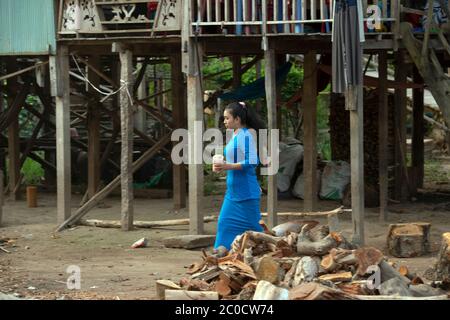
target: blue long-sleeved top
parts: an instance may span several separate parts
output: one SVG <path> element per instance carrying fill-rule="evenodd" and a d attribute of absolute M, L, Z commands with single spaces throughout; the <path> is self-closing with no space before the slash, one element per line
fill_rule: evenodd
<path fill-rule="evenodd" d="M 252 135 L 247 128 L 243 128 L 236 134 L 235 134 L 225 148 L 224 153 L 227 163 L 238 163 L 242 165 L 242 170 L 227 170 L 227 189 L 225 197 L 234 201 L 241 201 L 251 199 L 259 199 L 261 196 L 261 190 L 256 175 L 256 168 L 259 162 L 258 158 L 256 145 Z"/>

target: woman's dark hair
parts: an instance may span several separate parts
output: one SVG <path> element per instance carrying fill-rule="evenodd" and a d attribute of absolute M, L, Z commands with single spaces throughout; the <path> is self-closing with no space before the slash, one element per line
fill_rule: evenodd
<path fill-rule="evenodd" d="M 234 118 L 239 117 L 243 126 L 244 124 L 248 129 L 253 129 L 258 132 L 261 129 L 265 129 L 266 127 L 265 123 L 261 119 L 254 109 L 249 106 L 243 102 L 234 102 L 224 107 Z"/>

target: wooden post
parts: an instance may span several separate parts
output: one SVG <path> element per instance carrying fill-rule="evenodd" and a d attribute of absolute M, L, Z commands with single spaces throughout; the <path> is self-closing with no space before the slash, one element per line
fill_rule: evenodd
<path fill-rule="evenodd" d="M 101 176 L 100 159 L 100 108 L 101 106 L 98 100 L 98 92 L 90 86 L 88 90 L 92 98 L 88 106 L 88 198 L 92 198 L 97 193 L 100 183 Z M 89 68 L 88 75 L 89 81 L 98 89 L 100 85 L 100 77 Z M 89 60 L 90 64 L 101 71 L 100 60 L 100 56 L 91 56 Z"/>
<path fill-rule="evenodd" d="M 121 43 L 116 43 L 113 47 L 113 51 L 119 52 L 121 67 L 121 86 L 126 83 L 126 86 L 121 90 L 120 95 L 121 135 L 121 196 L 122 200 L 121 215 L 122 230 L 130 232 L 133 228 L 133 222 L 134 208 L 133 203 L 134 199 L 133 186 L 133 174 L 132 170 L 133 158 L 133 109 L 133 104 L 131 94 L 133 91 L 133 56 L 131 50 Z"/>
<path fill-rule="evenodd" d="M 424 175 L 424 120 L 423 116 L 424 112 L 424 89 L 423 88 L 419 89 L 413 89 L 413 120 L 412 143 L 412 164 L 414 172 L 414 189 L 421 188 L 423 187 Z M 414 67 L 413 76 L 413 83 L 423 83 L 423 79 L 418 71 L 416 67 Z"/>
<path fill-rule="evenodd" d="M 199 43 L 192 38 L 192 32 L 191 19 L 183 19 L 182 36 L 182 70 L 186 74 L 187 82 L 187 97 L 188 119 L 189 142 L 188 146 L 189 150 L 189 204 L 190 234 L 203 234 L 203 230 L 204 226 L 202 208 L 203 192 L 203 176 L 202 153 L 203 141 L 202 143 L 203 127 L 203 94 L 201 86 L 201 65 L 198 64 L 202 59 L 202 51 Z M 192 9 L 190 0 L 183 3 L 183 17 L 190 17 L 190 13 Z"/>
<path fill-rule="evenodd" d="M 20 193 L 18 188 L 16 188 L 16 184 L 18 183 L 20 175 L 20 150 L 19 121 L 17 116 L 11 123 L 8 128 L 8 140 L 9 178 L 9 182 L 10 198 L 12 201 L 16 201 L 20 199 Z M 15 58 L 11 58 L 7 60 L 6 70 L 8 74 L 16 71 L 17 63 Z M 7 79 L 8 83 L 9 92 L 17 92 L 17 77 Z M 8 95 L 8 106 L 12 106 L 14 99 L 13 95 Z"/>
<path fill-rule="evenodd" d="M 407 169 L 405 164 L 407 146 L 406 143 L 406 106 L 407 100 L 406 89 L 396 89 L 395 92 L 395 143 L 395 157 L 396 161 L 395 172 L 395 193 L 394 198 L 397 200 L 406 200 L 408 192 L 408 182 L 405 173 Z M 405 83 L 407 79 L 407 72 L 405 62 L 405 55 L 403 51 L 399 51 L 396 56 L 395 80 L 402 83 Z"/>
<path fill-rule="evenodd" d="M 267 108 L 269 137 L 271 130 L 277 130 L 277 110 L 276 101 L 277 97 L 276 92 L 276 77 L 275 66 L 276 62 L 274 49 L 267 47 L 264 53 L 265 65 L 265 84 Z M 268 222 L 270 229 L 277 225 L 278 218 L 277 213 L 278 192 L 277 185 L 277 178 L 276 174 L 268 175 L 268 193 L 267 202 Z M 269 154 L 273 155 L 274 150 L 271 150 L 271 143 L 269 143 Z"/>
<path fill-rule="evenodd" d="M 184 81 L 181 66 L 181 55 L 175 55 L 171 57 L 172 102 L 173 121 L 175 125 L 175 129 L 182 128 L 186 128 L 187 116 L 186 111 L 186 95 Z M 174 210 L 179 210 L 186 207 L 186 169 L 184 164 L 179 165 L 173 165 L 173 184 Z"/>
<path fill-rule="evenodd" d="M 62 223 L 71 216 L 71 143 L 70 120 L 70 104 L 69 51 L 67 46 L 61 44 L 58 48 L 56 57 L 51 57 L 51 71 L 53 75 L 55 91 L 53 90 L 56 96 L 56 131 L 57 181 L 57 217 L 58 223 Z"/>
<path fill-rule="evenodd" d="M 136 113 L 135 118 L 135 127 L 139 130 L 143 132 L 147 132 L 147 112 L 141 107 L 139 107 Z M 140 84 L 139 85 L 137 93 L 138 99 L 143 99 L 147 97 L 148 95 L 148 80 L 146 75 L 144 73 L 144 75 Z M 141 63 L 141 68 L 145 68 L 146 67 L 146 63 Z"/>
<path fill-rule="evenodd" d="M 303 168 L 305 183 L 304 210 L 308 212 L 316 211 L 317 201 L 317 162 L 317 72 L 316 51 L 310 51 L 305 55 L 304 68 L 305 77 L 304 84 L 303 104 L 304 108 L 304 119 L 303 123 L 304 129 L 304 163 Z"/>
<path fill-rule="evenodd" d="M 241 80 L 242 82 L 241 76 L 242 78 L 241 69 L 241 64 L 242 66 L 241 60 L 241 56 L 237 55 L 232 57 L 233 77 L 233 81 L 232 88 L 235 89 L 239 88 L 241 85 Z"/>
<path fill-rule="evenodd" d="M 380 221 L 384 222 L 387 221 L 388 215 L 387 209 L 388 201 L 388 158 L 388 125 L 389 121 L 388 102 L 387 77 L 388 66 L 387 61 L 387 52 L 382 50 L 379 54 L 379 62 L 378 66 L 379 70 L 379 114 L 378 118 L 379 126 L 379 182 L 380 210 L 379 215 Z"/>

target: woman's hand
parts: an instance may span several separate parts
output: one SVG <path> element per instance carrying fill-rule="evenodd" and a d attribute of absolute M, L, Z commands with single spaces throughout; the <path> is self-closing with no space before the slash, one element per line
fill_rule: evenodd
<path fill-rule="evenodd" d="M 214 164 L 213 167 L 214 171 L 217 172 L 221 172 L 231 170 L 241 170 L 242 168 L 241 164 L 237 163 L 238 164 L 228 163 L 224 163 L 222 164 Z"/>

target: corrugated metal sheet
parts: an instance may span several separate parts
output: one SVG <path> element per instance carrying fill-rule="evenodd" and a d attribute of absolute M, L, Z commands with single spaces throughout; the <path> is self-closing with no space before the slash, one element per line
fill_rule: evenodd
<path fill-rule="evenodd" d="M 53 6 L 54 4 L 53 0 L 0 0 L 0 55 L 12 55 L 43 54 L 54 53 L 56 48 L 54 10 Z"/>

